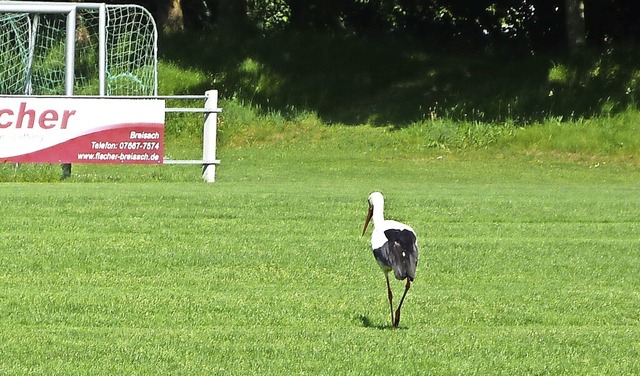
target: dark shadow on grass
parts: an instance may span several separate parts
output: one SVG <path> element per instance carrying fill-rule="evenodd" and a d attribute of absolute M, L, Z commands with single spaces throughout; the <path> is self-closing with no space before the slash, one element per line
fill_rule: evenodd
<path fill-rule="evenodd" d="M 224 35 L 214 31 L 196 34 L 175 34 L 161 39 L 160 56 L 184 68 L 197 69 L 207 74 L 211 81 L 185 90 L 192 94 L 211 88 L 219 89 L 221 98 L 235 98 L 267 112 L 276 111 L 285 116 L 307 111 L 315 113 L 326 123 L 388 125 L 400 128 L 425 119 L 445 119 L 476 122 L 511 122 L 522 124 L 552 118 L 564 120 L 614 114 L 640 102 L 640 95 L 637 62 L 640 58 L 639 50 L 631 47 L 588 51 L 580 56 L 571 57 L 562 53 L 516 54 L 509 50 L 503 52 L 467 51 L 444 51 L 438 48 L 383 36 L 376 39 L 330 34 L 306 33 L 285 33 L 266 35 Z"/>
<path fill-rule="evenodd" d="M 373 323 L 369 317 L 363 314 L 362 314 L 358 316 L 359 321 L 361 322 L 363 327 L 367 328 L 371 328 L 381 330 L 400 330 L 407 329 L 407 327 L 399 326 L 401 327 L 395 328 L 394 328 L 390 325 L 377 325 Z"/>

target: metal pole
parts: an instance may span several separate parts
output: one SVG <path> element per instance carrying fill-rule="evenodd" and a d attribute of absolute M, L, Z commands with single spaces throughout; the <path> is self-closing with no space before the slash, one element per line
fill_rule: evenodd
<path fill-rule="evenodd" d="M 67 16 L 66 39 L 66 55 L 65 62 L 66 66 L 65 75 L 65 95 L 69 96 L 73 95 L 74 87 L 75 43 L 76 21 L 76 9 L 72 9 Z"/>
<path fill-rule="evenodd" d="M 206 182 L 211 183 L 215 182 L 215 174 L 216 164 L 207 163 L 216 160 L 217 125 L 218 97 L 218 90 L 209 90 L 204 94 L 207 98 L 205 102 L 205 109 L 213 111 L 205 114 L 203 141 L 203 160 L 205 163 L 203 166 L 203 177 Z"/>
<path fill-rule="evenodd" d="M 106 4 L 101 4 L 99 8 L 99 95 L 102 96 L 106 95 Z"/>
<path fill-rule="evenodd" d="M 39 14 L 36 13 L 33 18 L 32 25 L 30 32 L 29 39 L 28 62 L 26 78 L 25 89 L 24 91 L 25 95 L 32 95 L 33 91 L 32 80 L 32 74 L 36 41 L 37 33 L 39 22 Z"/>
<path fill-rule="evenodd" d="M 72 96 L 74 91 L 74 87 L 75 49 L 76 18 L 77 13 L 76 8 L 70 10 L 67 16 L 66 39 L 66 55 L 65 62 L 66 66 L 65 75 L 65 95 Z M 62 169 L 62 179 L 65 179 L 71 176 L 71 163 L 65 163 L 61 165 Z"/>

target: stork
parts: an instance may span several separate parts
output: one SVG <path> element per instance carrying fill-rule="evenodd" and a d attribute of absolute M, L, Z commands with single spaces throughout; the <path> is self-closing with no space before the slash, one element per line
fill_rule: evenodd
<path fill-rule="evenodd" d="M 400 311 L 407 293 L 415 277 L 415 273 L 418 260 L 418 248 L 416 234 L 411 227 L 403 223 L 391 220 L 385 220 L 383 215 L 384 205 L 384 196 L 379 192 L 372 192 L 368 198 L 369 208 L 362 234 L 365 235 L 369 221 L 373 218 L 373 229 L 371 239 L 372 250 L 378 264 L 384 273 L 388 290 L 388 298 L 390 306 L 392 327 L 397 329 L 400 319 Z M 405 289 L 394 316 L 393 303 L 393 296 L 389 280 L 389 273 L 392 269 L 397 280 L 406 280 Z"/>

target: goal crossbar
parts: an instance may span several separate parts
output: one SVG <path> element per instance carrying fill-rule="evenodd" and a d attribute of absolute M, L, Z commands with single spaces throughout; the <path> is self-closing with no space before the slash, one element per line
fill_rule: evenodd
<path fill-rule="evenodd" d="M 31 1 L 27 2 L 17 1 L 0 1 L 1 10 L 5 12 L 45 13 L 55 13 L 62 12 L 64 13 L 69 12 L 75 9 L 98 9 L 106 4 L 102 3 L 77 3 L 71 4 L 67 2 L 51 2 Z"/>

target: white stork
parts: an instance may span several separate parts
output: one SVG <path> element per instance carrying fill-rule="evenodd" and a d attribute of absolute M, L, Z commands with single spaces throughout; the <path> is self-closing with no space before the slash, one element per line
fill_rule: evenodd
<path fill-rule="evenodd" d="M 402 304 L 414 278 L 418 259 L 418 248 L 416 234 L 410 226 L 393 220 L 385 220 L 383 215 L 384 205 L 384 196 L 379 192 L 372 192 L 368 198 L 369 208 L 362 235 L 364 235 L 370 220 L 373 219 L 373 229 L 371 239 L 372 250 L 377 262 L 385 275 L 388 291 L 388 296 L 391 312 L 392 327 L 397 328 L 400 320 L 400 312 Z M 393 307 L 393 297 L 388 275 L 392 269 L 397 280 L 406 280 L 405 290 L 394 316 Z"/>

